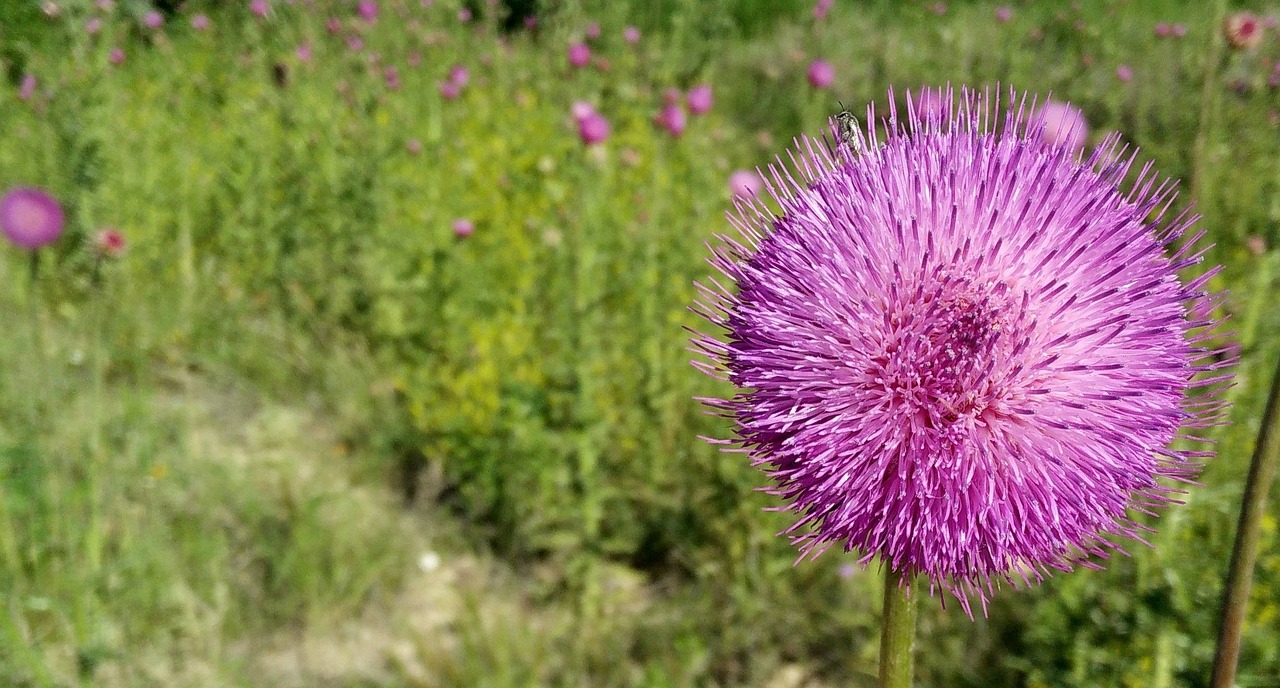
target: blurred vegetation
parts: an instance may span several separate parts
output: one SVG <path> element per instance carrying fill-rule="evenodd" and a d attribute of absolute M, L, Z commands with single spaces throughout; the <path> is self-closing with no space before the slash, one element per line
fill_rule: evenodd
<path fill-rule="evenodd" d="M 353 2 L 278 2 L 260 19 L 244 3 L 190 2 L 155 32 L 141 25 L 146 3 L 120 0 L 108 15 L 89 0 L 62 2 L 51 18 L 33 1 L 0 9 L 0 184 L 48 187 L 69 209 L 69 233 L 31 269 L 24 253 L 0 250 L 0 525 L 0 685 L 262 685 L 265 649 L 282 637 L 406 614 L 406 596 L 445 580 L 442 626 L 411 619 L 387 632 L 411 645 L 377 656 L 380 673 L 299 678 L 297 685 L 762 685 L 872 685 L 877 647 L 878 577 L 837 553 L 800 565 L 779 532 L 791 519 L 768 511 L 758 471 L 698 439 L 729 432 L 693 399 L 728 391 L 687 364 L 693 281 L 707 276 L 704 241 L 727 228 L 730 171 L 769 164 L 799 132 L 817 132 L 841 102 L 887 104 L 886 91 L 949 83 L 1023 88 L 1082 106 L 1097 139 L 1117 130 L 1162 172 L 1199 188 L 1198 207 L 1242 349 L 1232 426 L 1216 431 L 1221 452 L 1183 505 L 1160 518 L 1152 547 L 1026 591 L 1000 590 L 985 619 L 925 603 L 918 642 L 920 686 L 1206 686 L 1237 502 L 1280 332 L 1274 287 L 1280 264 L 1279 90 L 1267 84 L 1280 50 L 1274 30 L 1254 52 L 1226 52 L 1211 5 L 1173 2 L 1014 3 L 1011 22 L 997 22 L 994 3 L 840 3 L 820 22 L 807 2 L 541 3 L 536 29 L 511 26 L 499 6 L 475 2 L 465 23 L 458 3 L 383 0 L 375 24 L 357 19 Z M 1280 685 L 1280 559 L 1272 500 L 1239 685 Z M 675 139 L 652 124 L 667 89 L 711 84 L 716 106 Z M 612 124 L 606 144 L 584 148 L 573 127 L 570 106 L 589 100 Z M 104 226 L 121 228 L 129 246 L 121 260 L 98 263 L 88 242 Z M 594 67 L 570 69 L 565 48 L 598 21 Z M 815 57 L 835 64 L 836 87 L 815 92 L 803 76 Z M 470 70 L 460 99 L 443 99 L 437 86 L 455 64 Z M 1157 38 L 1156 22 L 1184 23 L 1185 38 Z M 443 572 L 417 557 L 428 546 L 444 551 Z M 39 80 L 32 99 L 18 98 L 25 74 Z M 454 236 L 455 219 L 475 222 L 472 236 Z M 197 32 L 189 20 L 203 10 L 213 26 Z M 83 30 L 91 15 L 106 20 L 95 37 Z M 621 38 L 626 25 L 642 30 L 634 47 Z"/>

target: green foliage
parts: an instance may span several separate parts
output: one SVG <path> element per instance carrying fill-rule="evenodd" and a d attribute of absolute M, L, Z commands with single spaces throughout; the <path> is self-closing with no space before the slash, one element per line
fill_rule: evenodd
<path fill-rule="evenodd" d="M 796 675 L 831 684 L 872 685 L 879 595 L 874 571 L 838 575 L 839 553 L 794 567 L 785 514 L 766 513 L 759 472 L 697 438 L 728 436 L 729 426 L 694 400 L 733 392 L 687 365 L 695 281 L 707 278 L 705 241 L 727 230 L 728 172 L 767 164 L 798 131 L 817 132 L 837 103 L 888 105 L 885 90 L 949 83 L 1024 88 L 1080 104 L 1096 133 L 1119 131 L 1163 172 L 1194 183 L 1234 318 L 1243 353 L 1233 426 L 1217 432 L 1222 452 L 1183 506 L 1158 521 L 1154 548 L 1020 592 L 999 591 L 986 620 L 922 604 L 919 684 L 942 686 L 1204 685 L 1236 507 L 1280 320 L 1271 298 L 1280 254 L 1248 248 L 1280 242 L 1275 92 L 1264 83 L 1277 48 L 1208 62 L 1214 20 L 1201 5 L 1016 6 L 1013 23 L 995 23 L 991 4 L 955 4 L 941 17 L 920 3 L 840 4 L 826 23 L 813 22 L 809 3 L 757 1 L 591 7 L 549 2 L 538 32 L 500 33 L 493 15 L 460 25 L 456 5 L 384 2 L 379 23 L 357 29 L 365 47 L 354 53 L 323 24 L 348 3 L 320 3 L 314 12 L 276 2 L 267 20 L 212 2 L 213 31 L 197 32 L 178 14 L 160 37 L 139 30 L 140 4 L 130 4 L 92 40 L 79 30 L 91 7 L 74 4 L 60 22 L 23 15 L 23 40 L 0 37 L 11 80 L 31 71 L 42 85 L 32 102 L 0 92 L 0 183 L 48 186 L 70 209 L 69 237 L 40 258 L 38 281 L 28 282 L 24 255 L 0 252 L 0 314 L 12 334 L 0 348 L 0 547 L 0 683 L 19 685 L 173 685 L 173 656 L 215 664 L 220 680 L 253 682 L 253 672 L 217 648 L 297 625 L 327 626 L 398 590 L 414 541 L 385 493 L 385 481 L 410 496 L 423 484 L 464 523 L 465 546 L 490 552 L 515 570 L 517 603 L 493 612 L 485 589 L 471 591 L 447 643 L 415 638 L 426 679 L 405 664 L 395 682 L 414 685 L 650 685 L 780 685 Z M 1268 520 L 1241 685 L 1273 685 L 1280 670 L 1275 519 Z M 712 83 L 717 107 L 674 140 L 651 125 L 665 88 Z M 569 117 L 573 101 L 588 100 L 611 120 L 607 144 L 584 148 Z M 593 49 L 609 66 L 571 72 L 563 48 L 593 18 L 606 31 Z M 123 228 L 130 248 L 120 262 L 101 265 L 85 243 L 103 225 Z M 819 56 L 836 65 L 839 89 L 816 93 L 803 81 L 806 65 Z M 468 66 L 472 82 L 456 102 L 439 97 L 437 86 L 454 63 Z M 1154 37 L 1156 20 L 1188 24 L 1182 41 Z M 628 23 L 645 32 L 635 48 L 619 36 Z M 1200 110 L 1205 67 L 1210 67 L 1208 118 Z M 456 238 L 450 224 L 466 217 L 475 234 Z M 1113 78 L 1120 63 L 1134 68 L 1132 84 Z M 128 55 L 118 68 L 106 56 L 116 44 Z M 292 52 L 303 41 L 314 47 L 312 62 Z M 401 88 L 387 85 L 385 67 L 397 68 Z"/>

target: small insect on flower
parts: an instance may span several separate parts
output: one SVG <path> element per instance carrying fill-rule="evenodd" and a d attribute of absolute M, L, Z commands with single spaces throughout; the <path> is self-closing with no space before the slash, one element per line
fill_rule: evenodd
<path fill-rule="evenodd" d="M 985 604 L 998 584 L 1030 585 L 1057 571 L 1096 566 L 1125 539 L 1141 541 L 1149 526 L 1134 519 L 1169 505 L 1212 452 L 1196 429 L 1220 422 L 1233 355 L 1218 343 L 1216 308 L 1222 300 L 1205 289 L 1216 268 L 1185 282 L 1179 273 L 1201 261 L 1190 211 L 1167 217 L 1175 189 L 1144 166 L 1128 191 L 1121 190 L 1135 157 L 1120 160 L 1116 135 L 1085 158 L 1067 147 L 1044 145 L 1041 127 L 1027 125 L 1039 108 L 1034 100 L 1012 93 L 1004 105 L 990 94 L 944 90 L 949 115 L 925 120 L 912 106 L 903 118 L 892 100 L 884 127 L 869 108 L 866 132 L 853 132 L 850 116 L 836 115 L 833 123 L 866 145 L 857 157 L 815 139 L 802 139 L 792 153 L 795 178 L 778 163 L 760 198 L 738 197 L 729 218 L 739 235 L 722 237 L 709 262 L 723 276 L 700 286 L 696 310 L 721 334 L 695 334 L 696 367 L 735 385 L 737 395 L 702 400 L 734 423 L 733 437 L 710 440 L 746 454 L 770 479 L 772 493 L 797 517 L 786 533 L 805 559 L 835 546 L 857 554 L 864 565 L 876 560 L 902 578 L 925 577 L 931 591 L 948 590 L 969 613 L 971 599 Z"/>
<path fill-rule="evenodd" d="M 837 101 L 841 110 L 834 116 L 836 137 L 838 141 L 849 148 L 853 153 L 861 152 L 862 141 L 859 135 L 859 124 L 855 115 L 844 106 L 842 102 Z"/>

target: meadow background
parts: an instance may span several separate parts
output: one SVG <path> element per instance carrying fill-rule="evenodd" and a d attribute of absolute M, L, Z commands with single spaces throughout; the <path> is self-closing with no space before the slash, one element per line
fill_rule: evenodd
<path fill-rule="evenodd" d="M 1152 0 L 1056 2 L 838 2 L 819 19 L 810 0 L 659 0 L 636 2 L 381 0 L 371 21 L 351 2 L 217 2 L 157 6 L 130 0 L 4 1 L 0 10 L 0 186 L 41 185 L 68 208 L 68 233 L 37 257 L 0 245 L 0 686 L 765 686 L 769 688 L 874 684 L 880 577 L 836 552 L 798 566 L 755 470 L 697 438 L 729 432 L 692 399 L 727 391 L 687 363 L 693 281 L 709 275 L 704 240 L 727 227 L 731 172 L 770 164 L 799 132 L 819 133 L 840 100 L 855 111 L 924 85 L 1013 86 L 1078 104 L 1091 124 L 1090 146 L 1114 130 L 1183 187 L 1178 205 L 1196 202 L 1241 350 L 1231 426 L 1214 431 L 1221 451 L 1183 505 L 1162 517 L 1151 548 L 1025 591 L 1001 590 L 984 619 L 924 602 L 916 672 L 919 686 L 1207 686 L 1221 588 L 1263 397 L 1280 347 L 1276 281 L 1280 268 L 1280 45 L 1270 4 Z M 1280 686 L 1280 547 L 1274 498 L 1265 525 L 1238 685 Z M 669 90 L 711 86 L 711 111 L 687 116 L 681 136 L 654 123 Z M 1260 46 L 1236 51 L 1222 39 L 1222 17 L 1251 8 L 1266 27 Z M 609 121 L 608 139 L 584 146 L 571 111 L 582 100 Z M 91 241 L 106 226 L 122 232 L 126 253 L 105 259 Z M 813 87 L 806 72 L 817 58 L 834 67 L 829 87 Z M 569 64 L 573 42 L 590 46 L 588 65 Z"/>

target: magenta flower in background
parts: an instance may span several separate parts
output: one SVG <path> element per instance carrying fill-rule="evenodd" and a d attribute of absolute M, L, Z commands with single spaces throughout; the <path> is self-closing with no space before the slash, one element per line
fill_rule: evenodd
<path fill-rule="evenodd" d="M 466 86 L 469 82 L 469 72 L 467 68 L 460 64 L 456 64 L 450 68 L 447 77 L 448 81 L 452 82 L 461 88 Z"/>
<path fill-rule="evenodd" d="M 364 41 L 360 36 L 352 35 L 347 37 L 346 41 L 348 49 L 353 52 L 358 52 L 362 50 L 364 46 Z"/>
<path fill-rule="evenodd" d="M 101 19 L 97 17 L 92 17 L 85 22 L 85 33 L 91 36 L 97 35 L 101 31 L 103 24 Z"/>
<path fill-rule="evenodd" d="M 269 13 L 270 7 L 267 0 L 251 0 L 250 7 L 251 13 L 259 17 L 265 17 Z"/>
<path fill-rule="evenodd" d="M 118 47 L 114 47 L 108 54 L 108 60 L 113 65 L 119 65 L 124 62 L 126 55 L 122 48 Z"/>
<path fill-rule="evenodd" d="M 310 62 L 313 56 L 312 44 L 308 41 L 305 41 L 299 45 L 295 52 L 296 58 L 301 62 Z"/>
<path fill-rule="evenodd" d="M 164 18 L 158 11 L 152 10 L 147 12 L 144 16 L 143 22 L 145 26 L 151 29 L 158 29 L 164 24 Z"/>
<path fill-rule="evenodd" d="M 1229 44 L 1236 49 L 1249 50 L 1256 48 L 1261 42 L 1263 35 L 1263 29 L 1258 17 L 1250 12 L 1235 12 L 1224 19 L 1224 34 Z"/>
<path fill-rule="evenodd" d="M 375 0 L 361 0 L 357 7 L 358 15 L 364 20 L 371 23 L 375 22 L 379 13 L 379 6 Z"/>
<path fill-rule="evenodd" d="M 1088 134 L 1088 124 L 1082 112 L 1074 106 L 1064 103 L 1048 101 L 1031 116 L 1029 123 L 1029 134 L 1034 138 L 1038 138 L 1049 145 L 1063 149 L 1073 155 L 1079 152 L 1083 147 Z"/>
<path fill-rule="evenodd" d="M 699 115 L 704 114 L 712 109 L 713 96 L 711 87 L 705 83 L 694 87 L 688 92 L 686 100 L 690 114 Z"/>
<path fill-rule="evenodd" d="M 568 58 L 571 65 L 576 68 L 580 68 L 589 64 L 591 56 L 590 48 L 584 43 L 572 43 L 568 49 Z"/>
<path fill-rule="evenodd" d="M 641 36 L 640 31 L 637 27 L 633 26 L 624 27 L 623 34 L 624 40 L 629 44 L 633 45 L 639 42 Z"/>
<path fill-rule="evenodd" d="M 198 31 L 202 31 L 207 30 L 210 26 L 210 20 L 205 14 L 197 14 L 191 18 L 191 24 L 192 28 Z"/>
<path fill-rule="evenodd" d="M 402 87 L 398 70 L 393 66 L 387 66 L 384 70 L 384 79 L 387 86 L 390 90 L 398 90 Z"/>
<path fill-rule="evenodd" d="M 701 285 L 697 309 L 723 336 L 699 335 L 693 343 L 706 358 L 698 367 L 739 387 L 733 398 L 703 400 L 736 422 L 735 439 L 712 441 L 738 447 L 771 478 L 771 489 L 797 517 L 786 531 L 804 559 L 834 547 L 858 553 L 864 566 L 875 557 L 904 580 L 921 573 L 930 587 L 953 593 L 967 612 L 974 597 L 984 605 L 1000 580 L 1019 586 L 1095 562 L 1149 529 L 1131 514 L 1156 511 L 1179 493 L 1161 482 L 1193 480 L 1206 448 L 1194 429 L 1215 422 L 1226 381 L 1205 342 L 1216 325 L 1205 276 L 1183 284 L 1177 271 L 1200 260 L 1182 240 L 1196 216 L 1161 217 L 1174 191 L 1145 169 L 1128 192 L 1120 190 L 1134 158 L 1102 169 L 1063 150 L 1046 152 L 1017 121 L 1017 94 L 1008 112 L 979 95 L 965 93 L 951 122 L 933 129 L 915 120 L 886 134 L 857 132 L 859 156 L 833 152 L 823 140 L 805 139 L 795 153 L 797 177 L 772 185 L 773 202 L 745 203 L 730 218 L 742 236 L 723 240 L 711 262 L 728 279 Z M 1115 138 L 1099 157 L 1115 153 Z"/>
<path fill-rule="evenodd" d="M 610 131 L 609 123 L 603 115 L 593 109 L 582 116 L 578 116 L 578 113 L 574 113 L 579 135 L 584 144 L 589 146 L 601 143 L 608 138 Z"/>
<path fill-rule="evenodd" d="M 336 35 L 341 31 L 342 25 L 341 20 L 335 18 L 331 18 L 326 21 L 326 30 L 331 35 Z"/>
<path fill-rule="evenodd" d="M 1187 29 L 1185 25 L 1179 23 L 1175 23 L 1171 28 L 1172 34 L 1174 37 L 1181 38 L 1185 36 L 1187 32 Z"/>
<path fill-rule="evenodd" d="M 810 84 L 815 88 L 824 89 L 829 87 L 833 83 L 835 76 L 834 68 L 829 62 L 819 59 L 812 62 L 807 71 L 807 78 Z"/>
<path fill-rule="evenodd" d="M 729 175 L 729 187 L 733 196 L 749 199 L 756 198 L 763 188 L 763 181 L 756 172 L 749 170 L 738 170 Z"/>
<path fill-rule="evenodd" d="M 523 22 L 526 29 L 532 30 L 537 28 L 538 24 L 538 19 L 536 15 L 529 15 L 524 18 Z"/>
<path fill-rule="evenodd" d="M 1173 32 L 1172 26 L 1165 22 L 1160 22 L 1155 25 L 1154 32 L 1155 36 L 1159 38 L 1167 38 L 1172 36 Z"/>
<path fill-rule="evenodd" d="M 63 231 L 65 217 L 59 202 L 43 190 L 31 187 L 17 187 L 8 190 L 0 201 L 0 231 L 13 243 L 21 248 L 33 250 L 56 241 Z"/>
<path fill-rule="evenodd" d="M 422 153 L 423 149 L 423 144 L 418 138 L 411 138 L 406 143 L 406 150 L 411 156 L 416 156 Z"/>
<path fill-rule="evenodd" d="M 1131 81 L 1133 77 L 1133 71 L 1131 67 L 1127 65 L 1119 65 L 1116 70 L 1116 78 L 1123 83 L 1127 83 Z"/>
<path fill-rule="evenodd" d="M 450 80 L 446 80 L 439 83 L 439 91 L 442 97 L 447 100 L 454 100 L 460 97 L 462 90 L 462 86 Z"/>
<path fill-rule="evenodd" d="M 813 15 L 815 19 L 820 21 L 826 19 L 834 3 L 834 0 L 817 0 L 813 9 Z"/>
<path fill-rule="evenodd" d="M 455 236 L 461 239 L 471 236 L 474 231 L 474 226 L 473 222 L 467 219 L 456 219 L 452 225 L 452 229 Z"/>
<path fill-rule="evenodd" d="M 458 10 L 458 18 L 460 22 L 465 23 L 470 22 L 473 18 L 471 10 L 468 8 L 464 7 Z"/>
<path fill-rule="evenodd" d="M 578 122 L 596 112 L 594 105 L 587 101 L 575 101 L 571 106 L 571 114 L 575 121 Z"/>
<path fill-rule="evenodd" d="M 593 21 L 588 23 L 584 31 L 585 37 L 589 40 L 595 40 L 599 38 L 601 34 L 601 25 L 597 22 Z"/>
<path fill-rule="evenodd" d="M 93 242 L 94 251 L 102 258 L 113 259 L 119 258 L 125 253 L 126 243 L 124 236 L 118 229 L 110 228 L 104 228 L 95 235 Z"/>
<path fill-rule="evenodd" d="M 19 90 L 19 98 L 24 101 L 30 100 L 34 94 L 38 85 L 38 81 L 35 75 L 30 73 L 26 73 L 21 80 Z"/>
<path fill-rule="evenodd" d="M 420 65 L 422 58 L 421 54 L 415 51 L 409 53 L 406 58 L 406 63 L 411 67 L 416 67 Z"/>
<path fill-rule="evenodd" d="M 1011 7 L 1006 5 L 999 7 L 995 10 L 995 18 L 1000 23 L 1007 23 L 1012 19 L 1013 11 Z"/>
<path fill-rule="evenodd" d="M 663 107 L 655 118 L 655 123 L 660 127 L 676 138 L 680 137 L 683 133 L 687 126 L 687 116 L 683 108 L 678 104 L 668 104 Z"/>

